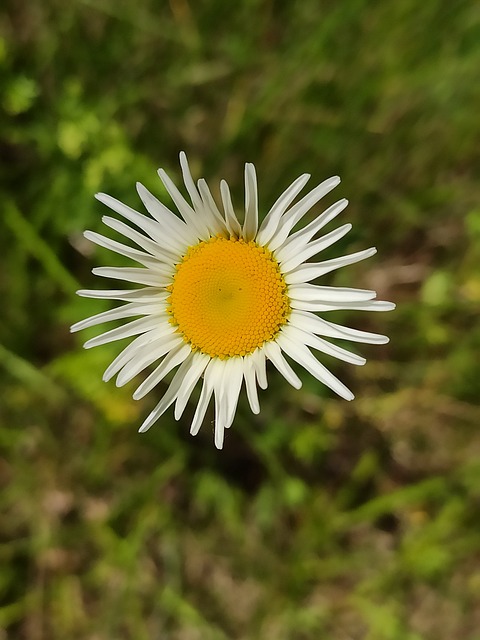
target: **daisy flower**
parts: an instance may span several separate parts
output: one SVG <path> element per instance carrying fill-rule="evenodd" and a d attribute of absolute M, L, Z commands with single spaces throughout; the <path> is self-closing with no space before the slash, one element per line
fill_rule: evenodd
<path fill-rule="evenodd" d="M 155 366 L 132 395 L 139 400 L 158 385 L 172 370 L 177 369 L 164 395 L 139 429 L 145 433 L 173 403 L 175 419 L 179 420 L 197 383 L 202 379 L 202 387 L 191 426 L 191 434 L 198 434 L 213 395 L 215 406 L 215 446 L 223 447 L 224 431 L 232 425 L 243 382 L 252 413 L 259 413 L 258 387 L 267 388 L 266 363 L 269 359 L 290 384 L 298 389 L 303 384 L 285 356 L 298 363 L 321 382 L 348 401 L 355 398 L 349 389 L 318 361 L 312 349 L 356 365 L 363 365 L 366 359 L 324 339 L 337 338 L 355 342 L 385 344 L 388 337 L 345 327 L 326 320 L 323 316 L 333 310 L 389 311 L 396 305 L 375 299 L 376 291 L 311 284 L 321 276 L 376 254 L 375 247 L 318 263 L 308 260 L 344 237 L 352 229 L 349 223 L 321 236 L 316 235 L 347 206 L 347 199 L 339 200 L 303 228 L 293 231 L 306 213 L 341 181 L 338 177 L 329 178 L 294 203 L 310 176 L 304 173 L 283 192 L 259 225 L 257 181 L 254 164 L 245 164 L 245 210 L 242 223 L 236 215 L 226 181 L 220 182 L 221 205 L 219 209 L 204 179 L 194 183 L 184 152 L 180 153 L 180 163 L 189 203 L 162 168 L 157 172 L 182 217 L 174 213 L 137 182 L 137 191 L 150 217 L 140 213 L 102 192 L 95 197 L 135 227 L 113 217 L 103 216 L 103 223 L 135 244 L 135 248 L 91 231 L 84 232 L 87 239 L 139 263 L 142 267 L 102 267 L 93 269 L 94 275 L 142 285 L 139 289 L 78 290 L 80 296 L 123 301 L 122 306 L 93 316 L 72 326 L 72 332 L 109 321 L 136 318 L 85 342 L 85 349 L 136 335 L 104 372 L 105 382 L 115 376 L 117 387 L 125 384 L 156 362 Z"/>

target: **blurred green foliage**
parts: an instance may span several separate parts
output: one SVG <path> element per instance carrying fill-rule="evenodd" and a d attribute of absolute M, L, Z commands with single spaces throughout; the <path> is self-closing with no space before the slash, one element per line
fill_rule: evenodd
<path fill-rule="evenodd" d="M 0 11 L 1 312 L 0 327 L 0 637 L 24 640 L 196 639 L 357 640 L 480 640 L 480 325 L 478 321 L 480 302 L 480 11 L 477 1 L 335 0 L 242 0 L 99 1 L 5 0 Z M 132 385 L 122 390 L 101 382 L 101 373 L 120 348 L 114 344 L 86 352 L 67 329 L 72 322 L 101 310 L 102 304 L 74 297 L 76 287 L 101 287 L 88 272 L 93 265 L 113 263 L 111 255 L 91 247 L 81 235 L 84 228 L 100 230 L 103 209 L 91 196 L 101 189 L 138 208 L 133 184 L 138 180 L 165 199 L 154 169 L 160 164 L 179 180 L 178 150 L 187 150 L 194 174 L 217 184 L 220 176 L 229 180 L 238 206 L 242 201 L 243 162 L 256 162 L 263 212 L 296 176 L 307 170 L 317 182 L 337 172 L 344 180 L 337 193 L 352 200 L 345 216 L 355 227 L 343 244 L 350 252 L 376 244 L 380 253 L 368 262 L 337 273 L 325 283 L 372 287 L 399 305 L 392 315 L 338 314 L 340 321 L 391 335 L 389 346 L 363 348 L 369 364 L 359 370 L 325 360 L 356 392 L 356 401 L 345 404 L 308 377 L 301 392 L 291 390 L 272 372 L 270 390 L 261 394 L 262 414 L 253 417 L 243 401 L 222 453 L 215 450 L 208 421 L 195 440 L 187 434 L 193 405 L 179 424 L 168 414 L 144 436 L 135 431 L 162 389 L 138 403 L 131 400 Z"/>

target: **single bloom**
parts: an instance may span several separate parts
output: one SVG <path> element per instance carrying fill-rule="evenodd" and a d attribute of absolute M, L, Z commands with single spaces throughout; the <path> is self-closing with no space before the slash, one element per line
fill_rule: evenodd
<path fill-rule="evenodd" d="M 316 235 L 348 205 L 346 198 L 338 201 L 304 227 L 293 231 L 309 209 L 341 182 L 337 176 L 327 179 L 302 198 L 294 202 L 311 176 L 303 174 L 285 190 L 259 225 L 257 181 L 254 164 L 245 164 L 245 209 L 243 223 L 237 218 L 226 181 L 220 183 L 222 207 L 218 207 L 204 179 L 193 182 L 185 153 L 181 152 L 180 161 L 185 186 L 191 201 L 187 201 L 162 168 L 157 172 L 182 217 L 175 214 L 137 182 L 137 191 L 150 216 L 143 215 L 105 193 L 95 197 L 134 226 L 110 216 L 103 216 L 103 223 L 132 242 L 135 248 L 91 231 L 84 234 L 90 241 L 136 261 L 142 267 L 102 267 L 93 269 L 93 274 L 143 286 L 137 289 L 77 291 L 81 296 L 122 301 L 122 306 L 93 316 L 72 326 L 72 332 L 109 321 L 137 318 L 85 342 L 85 349 L 136 335 L 108 367 L 103 377 L 105 382 L 115 376 L 117 386 L 122 386 L 153 364 L 158 363 L 132 395 L 139 400 L 160 383 L 168 373 L 177 368 L 166 392 L 139 429 L 144 433 L 175 402 L 174 419 L 180 419 L 196 384 L 202 378 L 202 388 L 191 426 L 191 435 L 198 433 L 213 395 L 215 406 L 215 445 L 222 449 L 225 429 L 232 426 L 243 382 L 252 413 L 258 414 L 260 410 L 257 387 L 267 388 L 266 361 L 270 360 L 291 385 L 298 389 L 303 384 L 285 356 L 300 364 L 313 376 L 346 400 L 355 398 L 350 390 L 316 359 L 312 349 L 356 365 L 364 365 L 364 358 L 328 341 L 324 337 L 373 344 L 388 343 L 387 337 L 335 324 L 322 317 L 329 311 L 341 309 L 387 311 L 395 308 L 393 303 L 375 300 L 376 291 L 311 284 L 314 280 L 341 267 L 356 263 L 375 254 L 375 247 L 318 263 L 309 260 L 345 236 L 352 229 L 349 223 L 321 236 Z"/>

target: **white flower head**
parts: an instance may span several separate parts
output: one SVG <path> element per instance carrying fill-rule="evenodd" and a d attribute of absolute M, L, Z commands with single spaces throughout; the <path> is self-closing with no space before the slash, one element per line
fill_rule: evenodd
<path fill-rule="evenodd" d="M 180 418 L 198 381 L 203 379 L 201 392 L 191 426 L 192 435 L 198 433 L 213 395 L 215 404 L 215 445 L 222 449 L 225 429 L 232 426 L 243 382 L 252 413 L 260 412 L 257 387 L 267 388 L 266 361 L 270 360 L 291 385 L 299 389 L 302 383 L 284 355 L 297 362 L 316 378 L 346 400 L 353 400 L 352 392 L 317 360 L 311 348 L 353 364 L 364 365 L 365 359 L 324 339 L 337 338 L 358 342 L 383 344 L 389 341 L 387 337 L 334 324 L 316 314 L 342 309 L 384 311 L 394 309 L 393 303 L 375 300 L 375 291 L 310 284 L 316 279 L 341 267 L 358 262 L 376 253 L 375 247 L 322 262 L 308 262 L 312 257 L 344 237 L 352 227 L 348 223 L 320 237 L 316 235 L 347 206 L 347 200 L 341 199 L 303 228 L 293 231 L 305 214 L 341 181 L 338 177 L 330 177 L 294 204 L 296 198 L 311 176 L 303 174 L 280 196 L 259 226 L 257 181 L 254 164 L 245 164 L 245 212 L 243 224 L 237 218 L 226 181 L 220 184 L 222 210 L 215 202 L 204 179 L 193 182 L 186 156 L 182 151 L 180 159 L 183 177 L 191 202 L 187 202 L 162 168 L 157 172 L 179 211 L 180 218 L 159 201 L 141 184 L 137 184 L 138 193 L 150 216 L 141 214 L 106 194 L 96 194 L 99 200 L 136 227 L 106 215 L 102 222 L 134 243 L 135 248 L 90 231 L 84 232 L 87 239 L 139 263 L 142 267 L 103 267 L 92 270 L 96 275 L 142 285 L 139 289 L 78 291 L 81 296 L 123 301 L 124 305 L 74 324 L 72 331 L 119 319 L 137 318 L 85 342 L 87 348 L 130 337 L 137 336 L 114 360 L 104 373 L 105 382 L 116 375 L 116 386 L 123 385 L 156 362 L 155 367 L 135 391 L 133 398 L 141 398 L 159 384 L 172 369 L 178 368 L 166 392 L 139 429 L 144 433 L 173 403 L 175 419 Z"/>

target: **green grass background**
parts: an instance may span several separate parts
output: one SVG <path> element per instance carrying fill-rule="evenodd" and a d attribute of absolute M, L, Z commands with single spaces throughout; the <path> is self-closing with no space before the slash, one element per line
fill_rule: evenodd
<path fill-rule="evenodd" d="M 480 4 L 474 1 L 262 0 L 98 0 L 5 0 L 0 11 L 0 381 L 0 639 L 39 640 L 255 640 L 480 640 L 480 634 L 480 99 Z M 139 403 L 130 399 L 134 383 L 123 389 L 101 382 L 101 373 L 120 347 L 115 344 L 84 352 L 81 336 L 70 336 L 69 324 L 107 307 L 73 295 L 77 287 L 103 287 L 90 273 L 92 266 L 115 263 L 112 257 L 83 240 L 83 228 L 99 230 L 105 209 L 92 196 L 101 189 L 139 208 L 133 184 L 138 180 L 165 199 L 156 171 L 161 165 L 179 182 L 178 150 L 188 152 L 194 176 L 205 176 L 213 186 L 226 177 L 240 208 L 243 196 L 243 162 L 257 164 L 262 213 L 301 172 L 311 172 L 316 183 L 335 173 L 344 179 L 334 195 L 352 200 L 340 222 L 353 222 L 354 230 L 327 257 L 377 245 L 378 256 L 325 278 L 324 284 L 372 287 L 399 306 L 391 314 L 343 313 L 333 319 L 391 336 L 390 345 L 361 348 L 369 363 L 358 369 L 327 358 L 323 360 L 357 394 L 354 403 L 343 402 L 306 375 L 300 392 L 292 389 L 272 371 L 259 416 L 252 416 L 243 399 L 222 453 L 213 448 L 210 417 L 196 439 L 187 435 L 194 404 L 178 424 L 169 413 L 144 436 L 136 430 L 163 390 L 159 389 Z"/>

